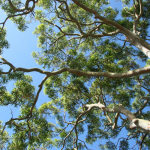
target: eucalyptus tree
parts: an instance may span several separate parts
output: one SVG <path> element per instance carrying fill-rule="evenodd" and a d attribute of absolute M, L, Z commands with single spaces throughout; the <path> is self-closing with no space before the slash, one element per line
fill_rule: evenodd
<path fill-rule="evenodd" d="M 148 58 L 150 57 L 150 37 L 149 33 L 150 23 L 150 0 L 124 0 L 120 1 L 96 0 L 28 0 L 25 3 L 20 0 L 0 0 L 1 9 L 6 12 L 7 17 L 1 24 L 0 46 L 2 55 L 4 48 L 9 48 L 9 44 L 6 38 L 6 32 L 5 25 L 8 19 L 12 20 L 17 26 L 20 31 L 25 31 L 29 24 L 34 19 L 38 20 L 40 24 L 36 27 L 34 33 L 37 37 L 38 41 L 38 45 L 42 50 L 39 52 L 32 52 L 32 56 L 39 65 L 42 65 L 43 69 L 35 68 L 18 68 L 0 55 L 1 61 L 1 65 L 7 65 L 11 68 L 5 73 L 1 68 L 0 75 L 1 80 L 0 93 L 1 93 L 0 102 L 1 106 L 13 105 L 14 107 L 19 106 L 21 110 L 17 118 L 12 118 L 3 125 L 1 123 L 1 148 L 7 147 L 7 149 L 31 149 L 56 147 L 60 149 L 88 149 L 89 144 L 94 145 L 96 141 L 103 140 L 107 143 L 98 145 L 100 149 L 120 149 L 124 150 L 130 148 L 130 140 L 135 139 L 135 144 L 133 148 L 143 149 L 143 147 L 150 148 L 150 141 L 149 137 L 150 125 L 149 119 L 150 113 L 148 109 L 150 105 L 150 62 Z M 34 71 L 45 75 L 45 77 L 41 82 L 36 93 L 35 87 L 31 84 L 32 77 L 25 73 Z M 36 106 L 37 101 L 40 101 L 39 96 L 43 86 L 44 92 L 49 98 L 49 102 L 43 103 L 38 109 Z M 15 85 L 12 91 L 9 93 L 6 88 L 6 84 L 11 80 L 15 80 Z M 52 115 L 57 119 L 57 124 L 54 124 L 45 118 Z M 120 138 L 119 134 L 122 130 L 126 130 L 128 134 L 127 138 Z M 11 139 L 6 129 L 8 127 L 14 130 Z M 115 138 L 117 142 L 113 143 L 111 139 Z M 85 138 L 81 138 L 84 134 Z"/>

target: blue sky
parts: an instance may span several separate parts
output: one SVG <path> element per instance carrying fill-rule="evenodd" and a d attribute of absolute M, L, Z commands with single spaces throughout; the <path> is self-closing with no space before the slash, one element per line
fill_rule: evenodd
<path fill-rule="evenodd" d="M 31 55 L 32 51 L 40 51 L 40 50 L 37 46 L 37 40 L 36 36 L 32 34 L 35 28 L 39 23 L 35 21 L 31 21 L 33 22 L 30 24 L 28 29 L 24 32 L 22 32 L 18 31 L 16 26 L 9 20 L 6 23 L 5 27 L 7 28 L 7 40 L 8 40 L 10 44 L 10 48 L 9 49 L 5 49 L 3 54 L 2 56 L 16 67 L 32 68 L 35 67 L 42 69 L 42 67 L 37 64 L 36 63 L 32 57 Z M 3 124 L 11 118 L 11 110 L 13 113 L 13 117 L 17 117 L 17 116 L 19 112 L 19 108 L 15 108 L 11 106 L 8 106 L 4 107 L 0 107 L 0 120 L 3 120 Z M 38 86 L 41 82 L 45 75 L 42 75 L 36 72 L 32 73 L 29 74 L 33 77 L 33 84 L 36 88 L 38 91 Z M 37 107 L 38 107 L 43 103 L 49 101 L 48 97 L 43 94 L 43 90 L 42 90 L 39 96 L 39 99 L 37 103 Z M 92 146 L 90 146 L 88 147 L 94 150 L 98 149 L 98 148 L 97 144 L 103 143 L 103 141 L 98 141 L 98 142 Z M 8 91 L 12 91 L 11 90 L 14 86 L 14 82 L 10 82 L 7 87 Z M 0 11 L 2 18 L 1 16 L 0 22 L 4 21 L 5 17 L 5 16 L 4 12 Z M 121 134 L 120 137 L 125 137 L 127 134 L 128 133 L 124 130 Z M 120 2 L 118 1 L 113 3 L 113 6 L 118 5 L 121 7 L 122 6 Z M 2 69 L 4 69 L 4 71 L 8 71 L 9 67 L 6 66 Z M 135 144 L 134 142 L 130 143 L 130 148 Z M 13 132 L 11 130 L 7 130 L 11 133 Z M 55 150 L 54 147 L 53 150 Z"/>

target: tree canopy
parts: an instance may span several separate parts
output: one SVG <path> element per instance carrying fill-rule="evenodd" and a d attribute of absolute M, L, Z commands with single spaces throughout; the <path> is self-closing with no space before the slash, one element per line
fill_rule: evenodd
<path fill-rule="evenodd" d="M 7 17 L 0 25 L 0 57 L 1 61 L 0 78 L 0 106 L 6 106 L 11 105 L 15 107 L 20 107 L 20 113 L 17 118 L 12 118 L 3 124 L 1 120 L 0 131 L 0 149 L 18 150 L 27 149 L 31 150 L 40 149 L 47 149 L 55 147 L 62 150 L 81 150 L 88 149 L 89 144 L 94 145 L 97 140 L 105 140 L 106 143 L 98 145 L 100 149 L 111 150 L 115 149 L 126 150 L 130 148 L 146 149 L 150 149 L 150 110 L 150 59 L 150 0 L 118 0 L 109 2 L 108 0 L 30 0 L 23 1 L 19 0 L 0 0 L 1 9 L 6 13 Z M 6 37 L 7 31 L 5 24 L 9 18 L 21 32 L 26 32 L 28 26 L 33 20 L 37 20 L 39 24 L 35 29 L 33 33 L 37 36 L 40 52 L 32 51 L 32 56 L 35 60 L 44 69 L 34 68 L 18 68 L 8 60 L 3 57 L 6 48 L 9 48 L 9 42 Z M 28 74 L 32 72 L 37 72 L 46 76 L 41 82 L 36 91 L 32 83 L 32 77 Z M 49 102 L 45 102 L 39 107 L 36 106 L 37 101 L 40 101 L 39 96 L 44 86 L 44 94 L 49 97 Z M 11 80 L 15 81 L 14 87 L 11 92 L 8 92 L 7 85 Z M 119 135 L 123 130 L 127 131 L 127 138 L 120 138 Z M 57 120 L 56 125 L 45 117 L 52 116 Z M 3 71 L 3 64 L 11 67 L 7 72 Z M 13 129 L 13 133 L 10 137 L 7 128 Z M 131 148 L 130 144 L 131 139 L 135 141 L 135 145 Z M 118 142 L 112 142 L 114 138 Z M 112 4 L 115 3 L 116 7 Z"/>

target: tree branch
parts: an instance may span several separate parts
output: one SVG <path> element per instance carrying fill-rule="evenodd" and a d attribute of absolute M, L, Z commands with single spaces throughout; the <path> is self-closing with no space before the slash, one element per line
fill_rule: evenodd
<path fill-rule="evenodd" d="M 11 0 L 8 0 L 11 7 L 14 11 L 18 12 L 22 12 L 26 10 L 27 11 L 31 11 L 29 12 L 33 11 L 33 10 L 35 7 L 35 2 L 36 4 L 35 0 L 30 0 L 26 0 L 25 5 L 25 7 L 21 9 L 16 8 L 13 4 Z M 30 9 L 29 4 L 31 1 L 32 1 L 33 3 L 33 5 Z"/>
<path fill-rule="evenodd" d="M 120 30 L 120 32 L 124 34 L 129 42 L 135 46 L 147 56 L 150 58 L 150 44 L 148 43 L 140 37 L 136 35 L 129 30 L 124 27 L 121 25 L 115 22 L 105 18 L 106 17 L 103 17 L 98 13 L 94 10 L 89 8 L 82 4 L 77 0 L 72 0 L 76 5 L 82 8 L 86 11 L 90 12 L 91 13 L 95 16 L 95 19 L 99 19 L 103 21 L 105 23 L 110 26 L 113 26 Z"/>
<path fill-rule="evenodd" d="M 51 72 L 42 70 L 38 68 L 32 68 L 28 69 L 24 68 L 16 68 L 10 63 L 6 60 L 0 55 L 0 57 L 4 62 L 4 63 L 9 65 L 13 70 L 14 72 L 19 71 L 27 72 L 31 72 L 35 71 L 46 75 L 49 76 L 57 75 L 67 71 L 73 74 L 75 74 L 79 76 L 92 76 L 99 77 L 97 76 L 112 78 L 125 78 L 134 76 L 143 74 L 150 73 L 150 66 L 145 67 L 138 69 L 132 70 L 125 73 L 120 73 L 104 72 L 92 72 L 80 71 L 76 69 L 67 68 L 59 69 L 61 70 Z M 0 74 L 2 74 L 1 71 Z"/>
<path fill-rule="evenodd" d="M 113 130 L 116 128 L 119 115 L 121 114 L 119 113 L 117 113 L 115 117 L 114 125 L 112 127 Z"/>
<path fill-rule="evenodd" d="M 75 129 L 77 125 L 80 121 L 79 120 L 83 115 L 89 112 L 92 108 L 90 108 L 86 111 L 81 113 L 76 120 L 76 121 L 73 128 L 72 128 L 68 134 L 65 138 L 63 142 L 63 146 L 62 146 L 61 150 L 63 150 L 65 143 L 66 139 L 70 136 L 71 132 Z"/>
<path fill-rule="evenodd" d="M 85 34 L 82 30 L 79 23 L 76 18 L 73 17 L 70 12 L 69 9 L 68 5 L 66 1 L 56 0 L 59 2 L 64 3 L 66 7 L 67 13 L 69 15 L 70 19 L 74 21 L 76 24 L 81 34 Z M 60 9 L 62 8 L 60 7 L 59 7 Z"/>
<path fill-rule="evenodd" d="M 106 107 L 102 104 L 100 103 L 96 103 L 98 104 L 88 104 L 83 107 L 87 107 L 89 111 L 90 110 L 94 108 L 98 108 L 103 110 L 104 111 L 112 113 L 121 113 L 123 114 L 129 119 L 130 123 L 130 127 L 131 129 L 135 128 L 139 128 L 143 130 L 147 133 L 149 130 L 150 132 L 150 121 L 144 120 L 145 119 L 140 119 L 136 118 L 133 114 L 121 105 L 117 106 L 119 107 L 110 108 Z"/>
<path fill-rule="evenodd" d="M 142 138 L 140 149 L 141 150 L 142 150 L 142 145 L 144 141 L 145 137 L 146 139 L 147 134 L 147 132 Z"/>
<path fill-rule="evenodd" d="M 125 78 L 134 76 L 143 74 L 150 73 L 150 66 L 146 67 L 145 67 L 138 69 L 129 71 L 125 73 L 119 73 L 103 72 L 90 72 L 80 71 L 76 69 L 66 68 L 61 69 L 57 71 L 50 72 L 48 71 L 44 71 L 38 68 L 33 68 L 29 69 L 23 68 L 16 68 L 15 71 L 33 72 L 34 71 L 44 74 L 48 75 L 49 76 L 57 75 L 67 71 L 73 74 L 75 74 L 79 76 L 98 76 L 112 78 Z"/>
<path fill-rule="evenodd" d="M 142 0 L 139 0 L 140 9 L 140 13 L 138 15 L 136 12 L 138 8 L 139 7 L 135 7 L 135 14 L 134 16 L 135 18 L 133 26 L 133 33 L 134 33 L 138 35 L 136 28 L 140 18 L 142 17 L 143 11 L 143 4 Z M 133 5 L 135 6 L 135 4 Z"/>

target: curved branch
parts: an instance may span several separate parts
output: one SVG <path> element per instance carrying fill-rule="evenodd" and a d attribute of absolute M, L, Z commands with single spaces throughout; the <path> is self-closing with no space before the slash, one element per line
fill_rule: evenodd
<path fill-rule="evenodd" d="M 4 60 L 3 61 L 2 63 L 4 64 L 8 64 L 9 65 L 11 69 L 15 70 L 15 69 L 14 65 L 13 65 L 0 55 L 0 59 Z"/>
<path fill-rule="evenodd" d="M 104 105 L 99 102 L 100 103 L 92 104 L 86 104 L 85 107 L 89 108 L 87 109 L 97 108 L 102 109 L 104 111 L 112 113 L 122 113 L 123 114 L 131 121 L 136 118 L 133 114 L 121 105 L 117 106 L 119 107 L 111 108 L 105 107 Z"/>
<path fill-rule="evenodd" d="M 95 103 L 97 104 L 88 104 L 83 107 L 87 107 L 89 111 L 90 110 L 94 108 L 98 108 L 103 110 L 104 111 L 112 113 L 121 113 L 123 114 L 129 119 L 130 123 L 130 127 L 131 129 L 135 128 L 139 128 L 145 131 L 146 133 L 150 131 L 150 121 L 142 119 L 140 119 L 136 118 L 133 114 L 121 105 L 117 106 L 119 107 L 111 108 L 105 107 L 104 105 L 100 103 Z"/>
<path fill-rule="evenodd" d="M 32 68 L 28 69 L 24 68 L 15 68 L 11 63 L 6 60 L 0 55 L 0 57 L 4 62 L 4 63 L 9 65 L 13 70 L 14 72 L 19 71 L 27 72 L 31 72 L 35 71 L 46 75 L 49 76 L 57 75 L 67 71 L 73 74 L 75 74 L 79 76 L 92 76 L 99 77 L 97 76 L 112 78 L 123 78 L 132 77 L 138 75 L 149 73 L 150 73 L 150 66 L 145 67 L 129 71 L 125 73 L 120 73 L 104 72 L 92 72 L 80 71 L 76 69 L 67 68 L 59 69 L 61 70 L 51 72 L 42 70 L 38 68 Z"/>
<path fill-rule="evenodd" d="M 13 4 L 11 0 L 8 0 L 10 5 L 14 11 L 18 12 L 22 12 L 26 10 L 30 10 L 30 13 L 35 7 L 35 2 L 36 4 L 35 0 L 30 0 L 26 0 L 25 7 L 21 9 L 16 8 Z M 30 9 L 29 7 L 29 3 L 32 1 L 33 3 L 33 5 Z"/>
<path fill-rule="evenodd" d="M 136 35 L 129 30 L 124 27 L 121 25 L 113 21 L 101 16 L 98 12 L 94 10 L 89 8 L 86 6 L 82 4 L 77 0 L 72 0 L 76 5 L 82 8 L 86 11 L 90 12 L 91 13 L 95 16 L 95 19 L 99 19 L 108 25 L 113 26 L 120 30 L 122 34 L 123 33 L 124 34 L 129 42 L 135 46 L 147 56 L 150 58 L 150 44 L 148 43 L 140 37 Z"/>
<path fill-rule="evenodd" d="M 8 0 L 11 7 L 14 11 L 19 12 L 23 12 L 25 10 L 25 6 L 23 9 L 19 9 L 17 8 L 13 5 L 11 0 Z"/>
<path fill-rule="evenodd" d="M 12 69 L 10 68 L 8 72 L 6 72 L 0 71 L 0 75 L 3 74 L 7 74 L 11 73 Z"/>
<path fill-rule="evenodd" d="M 29 69 L 23 68 L 16 68 L 15 71 L 33 72 L 34 71 L 44 74 L 45 74 L 49 76 L 57 75 L 67 71 L 73 74 L 75 74 L 79 76 L 96 76 L 94 77 L 98 76 L 112 78 L 123 78 L 132 77 L 138 75 L 149 73 L 150 73 L 150 66 L 146 67 L 145 67 L 138 69 L 129 71 L 125 73 L 120 73 L 104 72 L 92 72 L 80 71 L 76 69 L 66 68 L 61 69 L 57 71 L 50 72 L 48 71 L 44 71 L 38 68 L 33 68 Z"/>
<path fill-rule="evenodd" d="M 26 15 L 33 11 L 35 7 L 35 5 L 38 1 L 39 0 L 35 1 L 36 0 L 26 0 L 25 7 L 21 9 L 16 8 L 11 1 L 12 0 L 8 0 L 11 7 L 14 11 L 19 12 L 23 12 L 19 14 L 10 15 L 3 21 L 5 22 L 0 23 L 1 24 L 3 25 L 0 31 L 1 33 L 3 29 L 5 25 L 5 24 L 8 19 L 13 17 Z M 33 3 L 32 7 L 29 7 L 29 2 L 31 2 L 32 1 Z"/>

